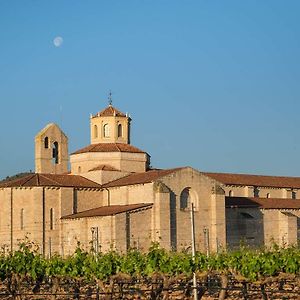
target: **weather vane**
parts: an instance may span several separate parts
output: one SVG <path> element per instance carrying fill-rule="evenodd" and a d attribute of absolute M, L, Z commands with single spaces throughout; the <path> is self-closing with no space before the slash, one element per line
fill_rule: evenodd
<path fill-rule="evenodd" d="M 110 107 L 112 104 L 112 93 L 110 89 L 108 98 L 109 102 Z"/>

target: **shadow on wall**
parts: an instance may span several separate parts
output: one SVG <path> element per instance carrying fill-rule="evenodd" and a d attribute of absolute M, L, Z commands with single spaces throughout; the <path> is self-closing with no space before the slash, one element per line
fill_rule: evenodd
<path fill-rule="evenodd" d="M 264 228 L 263 215 L 259 208 L 247 208 L 249 209 L 241 208 L 226 208 L 226 230 L 227 244 L 228 248 L 232 249 L 239 248 L 241 244 L 243 244 L 252 247 L 259 247 L 264 245 Z"/>
<path fill-rule="evenodd" d="M 176 196 L 173 191 L 170 194 L 170 231 L 171 249 L 174 251 L 178 250 L 177 249 L 177 223 L 176 204 Z"/>

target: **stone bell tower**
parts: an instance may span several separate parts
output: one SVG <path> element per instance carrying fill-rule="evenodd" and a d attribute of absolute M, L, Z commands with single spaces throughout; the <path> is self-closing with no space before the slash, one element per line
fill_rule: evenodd
<path fill-rule="evenodd" d="M 63 174 L 68 172 L 68 138 L 59 127 L 58 125 L 53 123 L 49 124 L 36 135 L 35 140 L 35 172 L 38 173 Z"/>
<path fill-rule="evenodd" d="M 106 143 L 119 143 L 130 144 L 130 125 L 131 119 L 128 115 L 121 112 L 112 105 L 111 99 L 109 100 L 109 106 L 100 112 L 90 116 L 90 122 L 91 144 Z"/>

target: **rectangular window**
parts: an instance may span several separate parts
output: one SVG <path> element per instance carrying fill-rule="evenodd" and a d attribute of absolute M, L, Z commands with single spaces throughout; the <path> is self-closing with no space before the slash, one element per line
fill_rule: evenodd
<path fill-rule="evenodd" d="M 23 230 L 24 230 L 24 209 L 22 208 L 20 212 L 20 229 Z"/>
<path fill-rule="evenodd" d="M 51 208 L 50 211 L 50 230 L 53 230 L 54 228 L 54 219 L 53 212 L 53 208 Z"/>
<path fill-rule="evenodd" d="M 77 213 L 78 201 L 78 196 L 77 192 L 78 193 L 76 189 L 74 187 L 73 192 L 73 214 L 76 214 Z"/>

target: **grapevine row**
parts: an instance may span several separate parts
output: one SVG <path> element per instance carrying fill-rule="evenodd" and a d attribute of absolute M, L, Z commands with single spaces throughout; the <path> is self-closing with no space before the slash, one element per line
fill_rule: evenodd
<path fill-rule="evenodd" d="M 0 254 L 0 280 L 3 281 L 17 275 L 35 280 L 46 277 L 49 278 L 61 277 L 74 278 L 81 278 L 85 280 L 108 280 L 112 275 L 123 274 L 137 278 L 143 278 L 150 277 L 157 273 L 169 276 L 178 276 L 180 275 L 191 276 L 193 272 L 199 273 L 215 273 L 237 276 L 251 282 L 264 279 L 271 276 L 276 276 L 282 273 L 299 275 L 300 269 L 300 251 L 299 247 L 292 247 L 282 248 L 275 246 L 271 249 L 254 250 L 243 248 L 235 251 L 218 253 L 207 256 L 205 254 L 198 252 L 194 261 L 193 260 L 191 254 L 183 252 L 170 252 L 160 248 L 158 244 L 153 244 L 146 253 L 133 249 L 123 254 L 112 251 L 95 255 L 92 251 L 87 252 L 78 247 L 73 255 L 64 258 L 56 254 L 50 258 L 45 258 L 39 254 L 32 244 L 28 243 L 23 243 L 17 251 L 7 254 L 4 253 Z"/>

